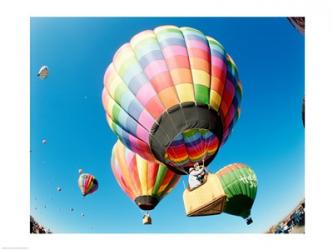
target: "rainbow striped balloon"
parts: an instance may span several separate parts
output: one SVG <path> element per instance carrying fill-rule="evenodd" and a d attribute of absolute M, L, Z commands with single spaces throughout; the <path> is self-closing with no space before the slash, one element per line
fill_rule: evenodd
<path fill-rule="evenodd" d="M 153 161 L 148 161 L 128 149 L 118 140 L 114 146 L 112 151 L 111 166 L 113 174 L 122 190 L 143 210 L 151 210 L 158 204 L 160 200 L 172 190 L 179 180 L 180 176 L 169 170 L 165 165 Z"/>
<path fill-rule="evenodd" d="M 239 119 L 242 90 L 236 65 L 219 42 L 195 29 L 186 27 L 179 28 L 175 26 L 163 26 L 144 31 L 136 35 L 119 49 L 113 57 L 113 61 L 108 67 L 104 76 L 103 104 L 108 122 L 111 128 L 118 137 L 127 147 L 147 160 L 157 160 L 165 164 L 177 173 L 186 174 L 189 168 L 199 161 L 204 161 L 206 165 L 213 160 L 220 146 L 225 143 L 235 122 Z"/>
<path fill-rule="evenodd" d="M 93 175 L 85 173 L 81 173 L 78 180 L 78 185 L 83 196 L 85 196 L 94 192 L 98 189 L 98 182 L 96 178 Z"/>

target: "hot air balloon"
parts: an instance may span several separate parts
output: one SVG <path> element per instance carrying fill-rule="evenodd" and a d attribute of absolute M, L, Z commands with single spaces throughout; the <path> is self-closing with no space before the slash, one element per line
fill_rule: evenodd
<path fill-rule="evenodd" d="M 172 190 L 179 180 L 180 176 L 169 170 L 165 165 L 152 161 L 148 161 L 128 149 L 118 140 L 114 146 L 112 151 L 111 168 L 114 176 L 122 190 L 128 195 L 130 199 L 134 201 L 139 208 L 143 210 L 151 210 Z"/>
<path fill-rule="evenodd" d="M 73 212 L 75 210 L 72 208 L 70 208 L 70 211 Z"/>
<path fill-rule="evenodd" d="M 83 172 L 83 169 L 79 169 L 78 172 L 80 174 L 84 173 Z"/>
<path fill-rule="evenodd" d="M 57 187 L 57 191 L 60 192 L 62 190 L 61 187 Z"/>
<path fill-rule="evenodd" d="M 87 173 L 82 173 L 79 177 L 78 181 L 78 185 L 83 196 L 85 196 L 94 192 L 98 189 L 98 182 L 96 178 L 92 175 Z"/>
<path fill-rule="evenodd" d="M 305 28 L 305 17 L 288 17 L 289 22 L 302 34 L 304 34 Z"/>
<path fill-rule="evenodd" d="M 102 95 L 103 105 L 106 112 L 106 118 L 112 130 L 129 149 L 147 160 L 162 162 L 177 174 L 188 174 L 189 168 L 198 162 L 208 165 L 212 161 L 220 146 L 224 144 L 240 114 L 240 105 L 242 93 L 242 88 L 235 63 L 219 42 L 195 29 L 187 27 L 179 28 L 175 26 L 161 26 L 151 30 L 146 30 L 136 35 L 127 43 L 120 47 L 114 56 L 104 75 L 104 87 Z"/>
<path fill-rule="evenodd" d="M 42 139 L 42 144 L 46 144 L 47 142 L 47 140 L 46 139 Z"/>
<path fill-rule="evenodd" d="M 227 166 L 219 170 L 216 174 L 220 179 L 222 186 L 227 197 L 224 205 L 223 212 L 233 215 L 240 216 L 246 220 L 248 225 L 252 223 L 251 213 L 251 209 L 255 199 L 257 191 L 257 179 L 255 174 L 253 170 L 244 164 L 238 163 L 227 165 Z"/>
<path fill-rule="evenodd" d="M 42 66 L 39 70 L 39 71 L 37 75 L 39 78 L 39 79 L 43 80 L 47 78 L 48 74 L 48 67 L 46 65 Z"/>

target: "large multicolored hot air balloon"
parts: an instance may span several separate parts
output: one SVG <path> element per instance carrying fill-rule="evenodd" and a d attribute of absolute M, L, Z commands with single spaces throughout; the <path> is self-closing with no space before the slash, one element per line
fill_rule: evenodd
<path fill-rule="evenodd" d="M 96 178 L 92 175 L 87 173 L 81 173 L 78 180 L 78 185 L 83 196 L 85 196 L 94 192 L 98 189 L 98 182 Z"/>
<path fill-rule="evenodd" d="M 289 22 L 302 34 L 304 34 L 305 28 L 305 17 L 288 17 Z"/>
<path fill-rule="evenodd" d="M 227 198 L 224 205 L 223 212 L 233 215 L 240 216 L 245 219 L 247 219 L 248 224 L 252 223 L 251 214 L 251 209 L 255 199 L 257 191 L 257 179 L 255 174 L 253 170 L 244 164 L 238 163 L 227 165 L 227 166 L 219 170 L 216 174 L 220 179 L 222 185 Z"/>
<path fill-rule="evenodd" d="M 177 173 L 182 174 L 187 174 L 190 167 L 199 162 L 208 165 L 213 159 L 221 145 L 225 143 L 235 123 L 239 117 L 242 88 L 235 63 L 219 42 L 195 29 L 187 27 L 179 28 L 175 26 L 161 26 L 151 30 L 146 30 L 136 35 L 119 49 L 113 57 L 113 61 L 108 67 L 104 76 L 103 104 L 110 127 L 118 137 L 129 149 L 150 161 L 158 160 Z"/>
<path fill-rule="evenodd" d="M 128 149 L 118 140 L 114 146 L 112 151 L 111 166 L 113 174 L 122 190 L 143 210 L 152 210 L 161 200 L 166 195 L 171 191 L 178 182 L 180 176 L 171 171 L 164 165 L 156 162 L 148 161 Z"/>

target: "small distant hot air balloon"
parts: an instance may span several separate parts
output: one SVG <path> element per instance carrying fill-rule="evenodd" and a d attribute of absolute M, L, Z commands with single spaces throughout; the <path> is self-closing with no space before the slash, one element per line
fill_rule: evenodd
<path fill-rule="evenodd" d="M 159 202 L 170 192 L 178 182 L 181 177 L 162 164 L 154 161 L 148 161 L 128 149 L 118 140 L 114 146 L 112 151 L 111 168 L 115 178 L 123 191 L 128 195 L 130 199 L 134 201 L 139 208 L 143 210 L 153 210 Z M 143 224 L 151 224 L 151 219 L 147 212 L 147 216 L 144 217 Z"/>
<path fill-rule="evenodd" d="M 62 190 L 61 187 L 57 187 L 57 191 L 60 192 Z"/>
<path fill-rule="evenodd" d="M 70 211 L 73 212 L 74 210 L 74 208 L 70 208 Z"/>
<path fill-rule="evenodd" d="M 246 220 L 248 225 L 252 223 L 251 213 L 251 209 L 255 199 L 257 191 L 257 179 L 255 174 L 253 170 L 244 164 L 238 163 L 227 165 L 227 166 L 219 170 L 216 174 L 220 179 L 222 185 L 227 198 L 224 205 L 223 212 L 233 215 L 240 216 Z"/>
<path fill-rule="evenodd" d="M 220 147 L 226 142 L 233 127 L 240 115 L 240 106 L 242 94 L 242 87 L 238 74 L 237 66 L 221 44 L 215 39 L 204 34 L 198 30 L 188 27 L 178 27 L 169 25 L 157 27 L 153 30 L 146 30 L 137 34 L 127 43 L 120 47 L 114 56 L 104 75 L 104 87 L 102 95 L 103 104 L 109 126 L 122 142 L 132 151 L 150 161 L 160 161 L 177 174 L 188 174 L 190 168 L 196 163 L 204 162 L 206 166 L 214 159 Z"/>
<path fill-rule="evenodd" d="M 98 189 L 98 182 L 96 178 L 92 175 L 87 173 L 81 173 L 78 179 L 78 185 L 83 196 L 85 196 L 94 192 Z"/>
<path fill-rule="evenodd" d="M 83 169 L 79 169 L 78 172 L 80 174 L 84 173 L 83 172 Z"/>
<path fill-rule="evenodd" d="M 85 216 L 84 213 L 81 213 L 81 217 L 84 217 Z"/>
<path fill-rule="evenodd" d="M 46 139 L 42 139 L 42 144 L 46 144 L 47 142 L 47 140 Z"/>
<path fill-rule="evenodd" d="M 45 65 L 40 68 L 38 73 L 37 76 L 42 80 L 46 79 L 48 76 L 48 67 Z"/>
<path fill-rule="evenodd" d="M 305 17 L 288 17 L 289 22 L 302 34 L 304 35 L 305 29 Z"/>

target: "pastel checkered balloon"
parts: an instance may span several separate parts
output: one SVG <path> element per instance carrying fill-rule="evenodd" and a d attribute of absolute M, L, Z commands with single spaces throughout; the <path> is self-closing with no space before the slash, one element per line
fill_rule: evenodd
<path fill-rule="evenodd" d="M 206 166 L 212 161 L 220 146 L 225 143 L 235 123 L 239 119 L 242 90 L 236 65 L 219 42 L 195 29 L 187 27 L 163 26 L 144 31 L 136 35 L 127 43 L 118 49 L 104 75 L 104 86 L 102 98 L 107 120 L 111 128 L 121 141 L 131 150 L 148 160 L 156 160 L 165 164 L 172 170 L 180 174 L 187 174 L 189 168 L 197 162 L 203 162 Z"/>

